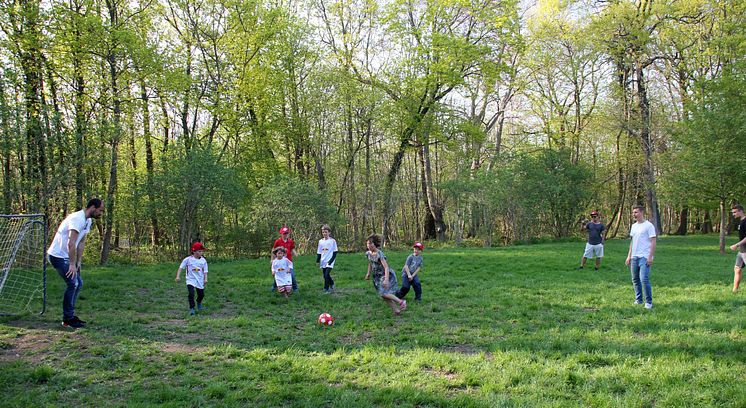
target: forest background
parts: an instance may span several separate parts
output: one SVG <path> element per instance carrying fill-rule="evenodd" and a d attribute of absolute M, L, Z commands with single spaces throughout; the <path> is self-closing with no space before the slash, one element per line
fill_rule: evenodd
<path fill-rule="evenodd" d="M 382 232 L 390 245 L 409 245 L 414 239 L 454 245 L 490 246 L 579 235 L 582 221 L 591 209 L 600 210 L 612 238 L 627 235 L 631 205 L 643 204 L 660 234 L 719 233 L 722 252 L 725 234 L 734 228 L 729 205 L 744 200 L 746 157 L 746 2 L 715 0 L 562 1 L 460 0 L 0 0 L 0 147 L 2 162 L 0 213 L 45 213 L 51 229 L 94 195 L 105 199 L 106 211 L 89 243 L 98 261 L 148 261 L 182 256 L 194 240 L 203 240 L 213 257 L 240 257 L 266 254 L 280 226 L 290 225 L 301 250 L 313 250 L 322 223 L 329 223 L 343 250 L 359 250 L 370 232 Z"/>

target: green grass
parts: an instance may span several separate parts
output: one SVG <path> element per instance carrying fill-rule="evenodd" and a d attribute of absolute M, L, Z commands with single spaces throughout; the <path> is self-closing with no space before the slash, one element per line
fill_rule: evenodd
<path fill-rule="evenodd" d="M 576 270 L 583 248 L 581 241 L 494 249 L 444 249 L 424 252 L 423 301 L 416 304 L 410 292 L 410 308 L 397 318 L 375 294 L 370 282 L 362 280 L 367 264 L 363 254 L 340 254 L 334 273 L 337 294 L 322 294 L 323 279 L 311 255 L 295 259 L 301 293 L 287 300 L 268 292 L 271 284 L 268 259 L 211 264 L 205 302 L 208 312 L 186 319 L 186 286 L 173 280 L 178 263 L 140 267 L 128 266 L 86 269 L 77 312 L 90 326 L 73 332 L 59 326 L 63 281 L 52 273 L 49 278 L 49 311 L 44 315 L 0 319 L 0 382 L 4 406 L 86 405 L 91 406 L 291 406 L 492 407 L 539 406 L 660 407 L 746 407 L 746 293 L 731 295 L 733 254 L 719 255 L 716 236 L 661 237 L 651 277 L 655 307 L 651 312 L 632 305 L 633 291 L 625 261 L 629 241 L 609 241 L 601 271 Z M 329 312 L 337 319 L 335 327 L 323 329 L 315 321 L 320 312 Z M 407 253 L 389 252 L 389 262 L 399 271 Z"/>

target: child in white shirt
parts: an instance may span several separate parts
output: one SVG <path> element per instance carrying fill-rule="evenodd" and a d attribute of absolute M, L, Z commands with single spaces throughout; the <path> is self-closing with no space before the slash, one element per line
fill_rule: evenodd
<path fill-rule="evenodd" d="M 272 252 L 274 258 L 272 262 L 272 273 L 274 276 L 278 292 L 284 295 L 286 299 L 293 293 L 291 271 L 293 267 L 293 263 L 288 259 L 286 257 L 286 249 L 283 247 L 275 247 Z"/>

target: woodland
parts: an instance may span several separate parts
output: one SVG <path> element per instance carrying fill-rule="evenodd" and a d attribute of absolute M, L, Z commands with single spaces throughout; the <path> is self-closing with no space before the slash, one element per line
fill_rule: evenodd
<path fill-rule="evenodd" d="M 720 249 L 733 226 L 729 207 L 745 199 L 746 137 L 746 2 L 735 0 L 620 0 L 519 2 L 511 0 L 0 0 L 0 147 L 2 162 L 0 214 L 46 213 L 51 232 L 66 214 L 81 208 L 91 196 L 104 199 L 106 210 L 88 244 L 97 261 L 158 259 L 185 253 L 192 241 L 203 240 L 211 256 L 234 258 L 265 254 L 281 226 L 289 225 L 302 252 L 314 249 L 321 224 L 330 224 L 342 250 L 360 250 L 370 232 L 382 233 L 388 245 L 401 246 L 425 239 L 433 245 L 494 246 L 580 236 L 580 226 L 590 210 L 599 210 L 611 237 L 626 237 L 633 205 L 642 204 L 660 234 L 720 233 Z"/>

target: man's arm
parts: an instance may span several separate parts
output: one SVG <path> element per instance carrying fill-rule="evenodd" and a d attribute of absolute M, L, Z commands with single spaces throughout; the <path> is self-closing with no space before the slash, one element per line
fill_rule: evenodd
<path fill-rule="evenodd" d="M 633 239 L 631 239 L 630 242 L 628 253 L 625 263 L 629 266 L 631 262 L 631 255 L 632 249 Z"/>
<path fill-rule="evenodd" d="M 82 258 L 85 246 L 86 237 L 83 237 L 78 245 L 77 252 L 77 264 L 78 268 L 80 268 L 82 264 Z"/>
<path fill-rule="evenodd" d="M 79 235 L 78 231 L 70 229 L 68 239 L 68 252 L 69 266 L 67 274 L 66 272 L 66 277 L 73 278 L 77 275 L 78 271 L 78 251 L 76 245 L 77 239 Z"/>
<path fill-rule="evenodd" d="M 650 237 L 651 243 L 649 256 L 647 260 L 647 265 L 652 265 L 656 248 L 657 241 L 656 237 Z"/>

